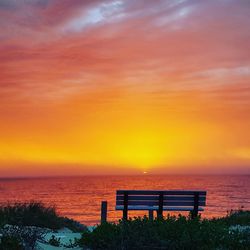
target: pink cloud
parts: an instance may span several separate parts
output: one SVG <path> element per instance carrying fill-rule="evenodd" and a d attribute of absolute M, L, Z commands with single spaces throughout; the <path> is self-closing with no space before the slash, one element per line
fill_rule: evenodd
<path fill-rule="evenodd" d="M 1 1 L 0 8 L 1 43 L 0 48 L 0 71 L 2 80 L 0 84 L 2 99 L 24 94 L 32 97 L 32 93 L 43 96 L 50 95 L 53 91 L 60 95 L 82 91 L 105 84 L 111 87 L 115 85 L 130 88 L 134 86 L 137 90 L 154 92 L 161 91 L 190 90 L 194 89 L 209 93 L 218 89 L 218 93 L 228 85 L 248 84 L 250 77 L 248 73 L 250 65 L 249 53 L 250 49 L 249 13 L 250 5 L 245 1 L 178 1 L 174 2 L 158 1 L 101 1 L 58 1 Z M 246 90 L 237 92 L 239 98 L 244 98 Z"/>

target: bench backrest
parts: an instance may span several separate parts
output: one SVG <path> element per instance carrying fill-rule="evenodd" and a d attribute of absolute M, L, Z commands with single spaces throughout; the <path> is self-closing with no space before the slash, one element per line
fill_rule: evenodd
<path fill-rule="evenodd" d="M 116 210 L 125 210 L 123 209 L 132 210 L 157 210 L 180 211 L 189 211 L 196 210 L 203 211 L 202 207 L 206 205 L 206 191 L 169 190 L 117 190 L 116 197 Z"/>

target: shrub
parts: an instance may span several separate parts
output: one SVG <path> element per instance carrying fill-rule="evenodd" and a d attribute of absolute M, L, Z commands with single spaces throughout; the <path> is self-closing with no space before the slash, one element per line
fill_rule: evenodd
<path fill-rule="evenodd" d="M 37 202 L 30 202 L 28 203 L 19 203 L 12 205 L 8 205 L 0 207 L 0 225 L 11 224 L 9 225 L 28 226 L 33 226 L 45 228 L 56 229 L 61 229 L 59 228 L 67 227 L 73 231 L 83 231 L 87 228 L 74 220 L 59 216 L 56 212 L 55 207 L 47 206 L 41 203 Z"/>
<path fill-rule="evenodd" d="M 58 217 L 55 211 L 54 207 L 45 207 L 42 203 L 32 202 L 30 203 L 26 203 L 10 205 L 5 206 L 0 208 L 0 218 L 1 224 L 8 224 L 22 226 L 31 226 L 46 227 L 54 229 L 56 229 L 60 227 L 60 220 L 58 220 Z"/>
<path fill-rule="evenodd" d="M 13 236 L 3 236 L 2 238 L 1 236 L 0 243 L 0 250 L 22 250 L 25 248 L 22 246 L 22 242 L 21 239 Z"/>
<path fill-rule="evenodd" d="M 1 229 L 0 230 L 2 237 L 8 239 L 8 238 L 13 239 L 17 239 L 21 242 L 25 249 L 34 249 L 36 244 L 37 239 L 43 240 L 43 238 L 44 230 L 43 230 L 40 228 L 32 226 L 31 227 L 23 226 L 17 226 L 7 225 Z"/>
<path fill-rule="evenodd" d="M 227 216 L 226 216 L 222 218 L 216 219 L 218 221 L 222 221 L 228 225 L 246 225 L 250 226 L 250 211 L 237 210 L 237 211 L 232 210 L 228 212 Z"/>
<path fill-rule="evenodd" d="M 98 226 L 91 232 L 84 232 L 79 243 L 82 247 L 88 247 L 94 250 L 102 249 L 103 250 L 109 250 L 113 249 L 120 250 L 131 250 L 135 249 L 139 250 L 170 249 L 190 249 L 195 250 L 222 249 L 241 249 L 243 250 L 250 249 L 250 236 L 249 232 L 240 233 L 236 231 L 230 234 L 228 222 L 222 219 L 200 219 L 199 217 L 193 220 L 189 217 L 180 216 L 168 216 L 163 219 L 151 221 L 146 217 L 136 217 L 127 221 L 119 221 L 119 223 L 106 223 Z M 248 223 L 250 222 L 248 217 Z"/>
<path fill-rule="evenodd" d="M 48 242 L 50 245 L 58 247 L 60 246 L 60 239 L 55 238 L 55 237 L 53 234 L 52 236 Z"/>

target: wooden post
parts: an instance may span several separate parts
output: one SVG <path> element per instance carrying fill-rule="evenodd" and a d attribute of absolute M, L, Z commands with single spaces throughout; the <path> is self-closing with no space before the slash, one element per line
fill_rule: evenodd
<path fill-rule="evenodd" d="M 159 204 L 157 214 L 157 218 L 159 219 L 163 217 L 163 195 L 162 191 L 159 195 Z"/>
<path fill-rule="evenodd" d="M 191 215 L 192 219 L 193 219 L 197 217 L 198 215 L 199 201 L 199 192 L 195 192 L 194 195 L 194 207 L 192 213 L 192 217 Z"/>
<path fill-rule="evenodd" d="M 148 210 L 149 214 L 149 220 L 152 221 L 154 220 L 154 216 L 153 212 L 155 211 L 152 210 Z"/>
<path fill-rule="evenodd" d="M 127 220 L 128 218 L 128 193 L 126 192 L 124 192 L 124 201 L 123 205 L 124 203 L 123 214 L 123 220 Z"/>
<path fill-rule="evenodd" d="M 107 221 L 107 201 L 102 201 L 101 204 L 101 224 L 108 222 Z"/>

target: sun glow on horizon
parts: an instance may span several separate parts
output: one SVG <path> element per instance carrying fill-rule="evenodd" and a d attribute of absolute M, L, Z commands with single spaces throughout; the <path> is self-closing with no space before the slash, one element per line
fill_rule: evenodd
<path fill-rule="evenodd" d="M 224 173 L 232 170 L 250 172 L 250 59 L 246 51 L 250 51 L 250 28 L 249 3 L 245 1 L 170 1 L 118 1 L 108 0 L 103 3 L 99 1 L 47 1 L 9 1 L 0 6 L 0 27 L 2 31 L 0 49 L 0 176 L 24 174 L 52 174 L 119 173 L 170 172 L 192 168 L 207 171 L 216 171 L 219 165 Z"/>

